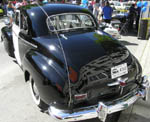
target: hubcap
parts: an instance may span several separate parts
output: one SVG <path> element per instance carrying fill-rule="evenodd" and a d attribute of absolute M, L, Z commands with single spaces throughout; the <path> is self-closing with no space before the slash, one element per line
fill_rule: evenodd
<path fill-rule="evenodd" d="M 40 105 L 40 101 L 41 101 L 40 97 L 39 92 L 36 85 L 32 79 L 30 81 L 30 86 L 31 92 L 34 102 L 38 105 Z"/>
<path fill-rule="evenodd" d="M 32 84 L 33 90 L 33 92 L 36 99 L 39 100 L 40 97 L 39 94 L 38 90 L 34 82 L 32 83 L 33 85 Z"/>

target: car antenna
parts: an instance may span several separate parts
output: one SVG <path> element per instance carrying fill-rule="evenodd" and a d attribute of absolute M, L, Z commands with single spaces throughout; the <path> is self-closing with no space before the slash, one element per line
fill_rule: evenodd
<path fill-rule="evenodd" d="M 42 7 L 43 6 L 40 6 L 38 2 L 35 3 L 38 5 L 48 18 L 48 19 L 52 25 L 54 29 L 54 31 L 58 39 L 60 46 L 62 50 L 63 55 L 66 67 L 67 72 L 67 76 L 69 84 L 69 99 L 70 97 L 68 105 L 70 107 L 72 101 L 72 97 L 70 96 L 72 96 L 71 89 L 71 82 L 69 76 L 69 72 L 68 65 L 65 53 L 63 46 L 61 42 L 61 40 L 57 31 L 53 23 L 49 17 L 47 13 Z"/>

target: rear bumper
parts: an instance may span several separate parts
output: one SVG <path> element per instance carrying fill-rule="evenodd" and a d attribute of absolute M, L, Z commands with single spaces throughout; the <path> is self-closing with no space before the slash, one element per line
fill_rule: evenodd
<path fill-rule="evenodd" d="M 147 76 L 144 76 L 141 85 L 140 83 L 140 88 L 135 90 L 131 92 L 125 96 L 121 98 L 114 101 L 105 102 L 101 102 L 101 100 L 97 105 L 93 106 L 90 106 L 82 108 L 75 110 L 72 111 L 72 112 L 64 110 L 59 109 L 53 106 L 50 106 L 48 110 L 49 114 L 55 118 L 60 120 L 71 121 L 76 121 L 89 119 L 98 117 L 100 120 L 104 122 L 105 121 L 108 114 L 109 114 L 123 110 L 124 110 L 134 103 L 140 98 L 144 99 L 142 100 L 147 100 L 148 98 L 148 93 L 150 84 L 148 80 Z"/>

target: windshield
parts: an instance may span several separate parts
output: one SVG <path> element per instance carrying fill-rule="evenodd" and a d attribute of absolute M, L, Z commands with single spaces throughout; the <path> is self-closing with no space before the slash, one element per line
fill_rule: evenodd
<path fill-rule="evenodd" d="M 96 27 L 96 25 L 93 19 L 90 15 L 81 13 L 67 13 L 65 14 L 66 13 L 62 14 L 50 16 L 47 19 L 47 25 L 50 31 L 58 31 L 73 30 L 84 28 L 91 28 Z"/>

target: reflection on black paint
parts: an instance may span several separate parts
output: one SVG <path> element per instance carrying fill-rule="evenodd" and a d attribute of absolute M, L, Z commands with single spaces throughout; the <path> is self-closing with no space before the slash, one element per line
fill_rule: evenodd
<path fill-rule="evenodd" d="M 94 41 L 97 43 L 101 43 L 100 44 L 103 42 L 110 41 L 116 41 L 116 40 L 108 36 L 103 34 L 104 35 L 102 35 L 95 33 L 94 32 L 94 37 L 98 39 Z"/>

